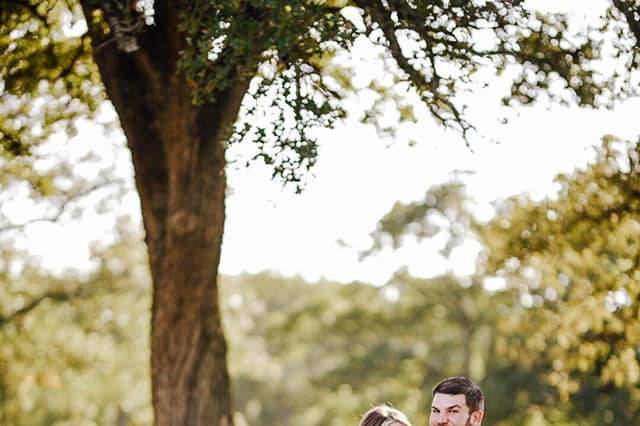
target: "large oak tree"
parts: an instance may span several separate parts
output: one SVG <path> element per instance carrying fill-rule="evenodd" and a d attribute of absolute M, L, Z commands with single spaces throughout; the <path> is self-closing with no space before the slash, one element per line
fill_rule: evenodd
<path fill-rule="evenodd" d="M 599 44 L 591 41 L 592 36 L 613 27 L 623 39 L 612 50 L 632 68 L 633 34 L 638 35 L 638 10 L 633 1 L 615 0 L 603 27 L 578 34 L 563 15 L 527 12 L 520 0 L 470 1 L 333 0 L 301 1 L 269 0 L 159 0 L 154 2 L 121 0 L 4 0 L 1 6 L 0 40 L 1 68 L 0 135 L 3 168 L 24 160 L 48 136 L 65 125 L 73 127 L 75 117 L 94 116 L 104 96 L 113 104 L 133 158 L 136 185 L 140 198 L 153 283 L 152 332 L 152 397 L 157 425 L 229 425 L 233 423 L 225 344 L 218 305 L 217 274 L 224 223 L 226 146 L 232 141 L 249 140 L 258 146 L 256 157 L 273 167 L 274 175 L 295 183 L 314 161 L 317 146 L 308 129 L 331 126 L 343 113 L 341 101 L 349 89 L 348 82 L 331 75 L 324 66 L 332 52 L 348 49 L 359 36 L 383 48 L 397 66 L 396 82 L 417 92 L 435 119 L 469 137 L 474 128 L 466 121 L 459 92 L 473 87 L 472 76 L 482 66 L 493 66 L 499 71 L 518 65 L 511 98 L 524 103 L 534 100 L 539 89 L 559 87 L 558 97 L 592 105 L 629 88 L 615 83 L 617 75 L 599 76 L 591 62 L 597 59 Z M 28 166 L 18 178 L 36 179 L 37 169 Z"/>

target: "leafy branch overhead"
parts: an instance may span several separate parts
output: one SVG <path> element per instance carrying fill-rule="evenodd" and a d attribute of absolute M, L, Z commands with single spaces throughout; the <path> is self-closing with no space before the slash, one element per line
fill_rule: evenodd
<path fill-rule="evenodd" d="M 554 80 L 564 82 L 564 89 L 582 104 L 593 104 L 611 83 L 603 78 L 597 78 L 591 63 L 598 58 L 598 46 L 587 37 L 578 37 L 569 30 L 567 18 L 561 15 L 546 16 L 525 10 L 522 1 L 460 2 L 428 1 L 321 1 L 293 2 L 279 0 L 238 2 L 216 1 L 195 1 L 182 13 L 182 26 L 187 42 L 180 64 L 180 71 L 192 82 L 194 102 L 210 102 L 224 89 L 239 79 L 254 79 L 244 103 L 244 110 L 231 141 L 250 140 L 260 146 L 257 156 L 273 167 L 275 175 L 298 184 L 303 172 L 314 164 L 317 150 L 312 128 L 331 126 L 345 114 L 341 101 L 353 88 L 328 73 L 318 60 L 353 47 L 357 38 L 367 38 L 371 43 L 383 46 L 398 66 L 399 80 L 409 82 L 438 123 L 459 130 L 467 141 L 474 126 L 466 118 L 459 94 L 470 90 L 474 73 L 484 66 L 491 66 L 500 71 L 512 64 L 521 64 L 519 77 L 514 80 L 511 99 L 526 103 L 532 102 L 540 90 L 548 90 Z"/>
<path fill-rule="evenodd" d="M 214 1 L 188 1 L 180 13 L 179 29 L 184 36 L 176 69 L 190 82 L 194 103 L 212 103 L 237 82 L 250 82 L 238 122 L 224 137 L 230 142 L 253 141 L 257 147 L 255 156 L 273 167 L 273 175 L 298 185 L 303 175 L 314 163 L 318 152 L 313 129 L 330 127 L 345 115 L 343 99 L 354 90 L 349 81 L 335 76 L 328 65 L 337 54 L 350 50 L 359 37 L 382 47 L 397 65 L 395 83 L 406 82 L 416 92 L 438 123 L 460 131 L 467 142 L 475 126 L 468 121 L 460 94 L 474 90 L 474 74 L 484 66 L 501 72 L 512 68 L 517 70 L 507 102 L 531 103 L 543 92 L 560 101 L 599 106 L 636 90 L 618 74 L 598 72 L 605 40 L 597 35 L 613 27 L 618 34 L 611 54 L 623 58 L 628 67 L 635 67 L 633 35 L 637 34 L 636 5 L 618 0 L 599 27 L 579 28 L 562 14 L 545 14 L 528 10 L 521 0 L 471 1 L 405 1 L 399 0 L 313 1 L 291 2 L 286 0 Z M 0 43 L 5 53 L 0 72 L 8 102 L 2 102 L 2 147 L 5 152 L 20 153 L 47 134 L 34 133 L 33 129 L 50 129 L 54 122 L 72 123 L 73 118 L 94 112 L 103 97 L 87 34 L 78 35 L 65 29 L 65 25 L 77 26 L 82 19 L 80 5 L 73 1 L 11 0 L 3 10 Z M 137 36 L 154 24 L 153 11 L 147 2 L 132 2 L 87 0 L 83 6 L 94 11 L 91 18 L 102 27 L 107 37 L 97 48 L 113 42 L 122 50 L 134 55 L 138 48 Z M 24 111 L 29 102 L 36 97 L 48 99 L 43 113 Z M 365 72 L 354 68 L 352 75 Z"/>

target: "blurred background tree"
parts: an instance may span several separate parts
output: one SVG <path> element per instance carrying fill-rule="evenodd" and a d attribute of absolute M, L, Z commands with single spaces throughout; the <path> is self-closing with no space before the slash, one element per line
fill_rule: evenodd
<path fill-rule="evenodd" d="M 114 243 L 104 247 L 95 247 L 92 261 L 94 265 L 90 272 L 72 271 L 56 274 L 43 270 L 37 260 L 20 251 L 6 247 L 2 249 L 0 267 L 0 423 L 8 425 L 63 425 L 116 424 L 117 417 L 126 418 L 129 425 L 147 425 L 152 423 L 148 366 L 149 279 L 140 232 L 125 221 L 121 221 L 118 237 Z"/>
<path fill-rule="evenodd" d="M 600 411 L 603 423 L 634 424 L 640 420 L 640 412 L 637 408 L 640 397 L 640 302 L 640 251 L 638 239 L 640 235 L 640 163 L 638 143 L 606 136 L 594 162 L 584 169 L 557 178 L 560 189 L 556 197 L 536 203 L 524 196 L 514 198 L 502 204 L 496 217 L 488 226 L 481 229 L 482 238 L 487 250 L 487 273 L 504 277 L 512 288 L 520 292 L 521 303 L 525 308 L 508 320 L 508 327 L 516 336 L 503 341 L 505 354 L 529 365 L 538 365 L 544 367 L 546 381 L 555 387 L 564 399 L 570 398 L 577 409 L 577 414 Z"/>

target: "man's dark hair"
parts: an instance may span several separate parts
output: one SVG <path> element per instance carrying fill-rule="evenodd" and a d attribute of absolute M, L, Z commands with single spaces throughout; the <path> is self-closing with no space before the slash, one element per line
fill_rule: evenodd
<path fill-rule="evenodd" d="M 471 413 L 480 410 L 484 410 L 484 397 L 480 388 L 472 381 L 465 377 L 459 376 L 444 379 L 434 387 L 432 396 L 438 393 L 450 395 L 456 395 L 461 394 L 465 395 L 465 402 Z"/>

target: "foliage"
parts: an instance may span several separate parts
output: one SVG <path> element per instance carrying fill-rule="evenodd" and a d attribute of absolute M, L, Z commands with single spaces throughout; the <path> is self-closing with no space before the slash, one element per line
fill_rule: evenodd
<path fill-rule="evenodd" d="M 115 424 L 118 416 L 124 416 L 130 425 L 149 425 L 152 419 L 150 404 L 148 360 L 149 356 L 148 331 L 150 298 L 146 256 L 139 234 L 131 234 L 131 226 L 122 221 L 121 236 L 115 244 L 96 248 L 91 272 L 70 271 L 56 276 L 39 268 L 37 260 L 7 247 L 3 248 L 0 275 L 0 423 L 16 425 L 66 425 Z"/>
<path fill-rule="evenodd" d="M 80 7 L 76 2 L 55 0 L 38 1 L 22 0 L 11 0 L 4 3 L 0 13 L 0 51 L 3 57 L 0 66 L 0 159 L 11 158 L 28 154 L 32 148 L 59 131 L 74 132 L 76 128 L 74 120 L 79 117 L 93 118 L 98 106 L 105 99 L 99 74 L 91 55 L 90 38 L 78 30 L 84 25 Z"/>
<path fill-rule="evenodd" d="M 371 235 L 373 242 L 370 248 L 363 252 L 361 256 L 368 256 L 390 246 L 394 249 L 400 248 L 408 237 L 420 240 L 432 239 L 440 234 L 444 234 L 446 238 L 446 243 L 440 252 L 448 258 L 452 250 L 474 236 L 473 230 L 477 227 L 477 221 L 472 212 L 472 201 L 466 192 L 465 184 L 461 181 L 456 179 L 448 182 L 430 187 L 422 200 L 406 203 L 397 202 L 378 222 L 376 230 Z"/>
<path fill-rule="evenodd" d="M 483 67 L 495 68 L 499 72 L 516 69 L 513 89 L 506 102 L 531 103 L 542 91 L 561 101 L 595 105 L 633 93 L 631 80 L 623 78 L 622 71 L 612 74 L 600 71 L 599 58 L 614 56 L 625 63 L 627 72 L 635 66 L 632 25 L 625 25 L 627 2 L 618 1 L 598 26 L 585 28 L 573 26 L 566 15 L 529 11 L 522 1 L 505 0 L 457 2 L 306 1 L 294 3 L 282 0 L 236 2 L 198 0 L 179 11 L 184 44 L 177 62 L 167 66 L 178 70 L 190 82 L 195 103 L 212 102 L 237 80 L 251 81 L 240 116 L 230 141 L 253 140 L 257 148 L 255 156 L 273 167 L 274 175 L 299 185 L 304 172 L 314 164 L 317 151 L 313 128 L 332 126 L 344 114 L 344 98 L 355 89 L 346 75 L 363 74 L 361 69 L 344 70 L 346 63 L 334 60 L 360 40 L 382 48 L 387 73 L 403 96 L 394 96 L 402 121 L 415 119 L 403 99 L 415 90 L 437 122 L 459 130 L 467 137 L 474 126 L 465 119 L 463 98 L 459 96 L 479 83 L 474 76 Z M 152 6 L 147 2 L 100 1 L 94 14 L 84 18 L 79 3 L 72 0 L 10 0 L 3 9 L 0 36 L 2 50 L 0 120 L 3 151 L 12 155 L 23 154 L 58 128 L 73 127 L 73 118 L 93 115 L 104 96 L 97 69 L 91 57 L 105 46 L 96 46 L 92 53 L 84 19 L 103 27 L 111 42 L 133 55 L 139 47 L 136 37 L 154 23 Z M 376 122 L 380 113 L 374 105 L 362 118 Z M 382 81 L 368 87 L 389 97 L 390 93 Z M 615 43 L 601 35 L 616 31 Z"/>
<path fill-rule="evenodd" d="M 540 385 L 537 401 L 528 408 L 534 420 L 559 424 L 572 418 L 580 424 L 627 424 L 637 422 L 640 414 L 637 409 L 640 354 L 637 347 L 639 286 L 638 281 L 638 208 L 640 156 L 637 142 L 625 142 L 607 135 L 592 164 L 582 170 L 558 177 L 559 192 L 552 198 L 539 202 L 520 196 L 499 204 L 496 216 L 489 224 L 478 223 L 470 212 L 473 204 L 465 193 L 464 184 L 456 180 L 429 189 L 424 199 L 409 203 L 398 203 L 379 221 L 371 251 L 381 250 L 387 240 L 397 249 L 407 237 L 430 238 L 446 232 L 450 244 L 472 239 L 480 240 L 486 251 L 478 261 L 477 280 L 498 277 L 518 296 L 504 306 L 494 326 L 498 328 L 495 344 L 497 359 L 508 360 L 534 373 Z M 549 410 L 550 405 L 563 407 L 559 410 Z"/>
<path fill-rule="evenodd" d="M 194 1 L 181 13 L 182 19 L 181 31 L 186 35 L 187 45 L 179 68 L 189 80 L 194 82 L 193 97 L 196 103 L 214 100 L 216 96 L 238 79 L 254 80 L 248 92 L 251 101 L 245 102 L 242 123 L 238 123 L 232 142 L 246 138 L 254 140 L 259 146 L 257 157 L 273 167 L 274 174 L 289 182 L 299 182 L 301 174 L 314 164 L 317 153 L 316 142 L 307 132 L 315 127 L 331 127 L 337 119 L 344 115 L 336 85 L 326 84 L 322 72 L 317 66 L 320 58 L 339 48 L 345 49 L 358 32 L 339 12 L 339 8 L 313 2 L 290 3 L 286 1 L 261 2 Z"/>
<path fill-rule="evenodd" d="M 496 355 L 493 343 L 497 329 L 495 324 L 500 312 L 493 306 L 509 307 L 514 295 L 508 292 L 491 294 L 478 285 L 465 287 L 453 277 L 445 276 L 423 281 L 399 274 L 391 284 L 378 288 L 361 283 L 341 284 L 322 282 L 313 284 L 261 274 L 227 279 L 224 287 L 228 309 L 226 327 L 232 343 L 230 357 L 238 408 L 247 424 L 334 425 L 353 424 L 372 403 L 390 402 L 408 413 L 416 425 L 424 425 L 432 386 L 445 375 L 470 373 L 489 389 L 508 393 L 525 384 L 533 393 L 507 403 L 502 401 L 490 410 L 488 420 L 506 425 L 522 424 L 521 413 L 535 397 L 536 376 L 530 372 Z"/>
<path fill-rule="evenodd" d="M 108 210 L 108 204 L 130 190 L 131 184 L 114 174 L 117 158 L 105 159 L 95 152 L 97 147 L 92 141 L 85 141 L 78 147 L 79 140 L 73 138 L 79 126 L 85 125 L 90 120 L 104 130 L 111 130 L 113 126 L 104 120 L 109 114 L 108 108 L 104 108 L 104 95 L 98 70 L 93 60 L 89 38 L 82 29 L 84 23 L 79 4 L 57 0 L 33 2 L 26 0 L 6 1 L 0 12 L 0 49 L 3 53 L 0 63 L 0 201 L 3 207 L 0 213 L 0 234 L 15 238 L 17 232 L 33 222 L 54 221 L 72 215 L 80 215 L 79 205 L 88 197 L 100 197 L 97 209 Z M 12 208 L 19 204 L 23 208 Z"/>
<path fill-rule="evenodd" d="M 520 292 L 523 305 L 528 308 L 510 319 L 510 326 L 518 337 L 505 342 L 509 355 L 530 364 L 542 363 L 548 368 L 547 379 L 566 397 L 577 393 L 576 399 L 586 401 L 597 400 L 603 396 L 586 398 L 589 389 L 601 390 L 612 401 L 628 401 L 630 406 L 636 406 L 640 396 L 640 355 L 638 348 L 640 326 L 638 313 L 640 290 L 638 284 L 640 251 L 636 237 L 640 229 L 639 188 L 640 158 L 637 143 L 624 142 L 607 135 L 597 153 L 596 161 L 583 170 L 557 178 L 561 189 L 555 198 L 536 203 L 524 197 L 512 199 L 502 206 L 498 216 L 483 231 L 483 240 L 487 246 L 489 270 L 507 278 Z M 635 409 L 613 410 L 615 424 L 637 422 L 640 415 Z"/>
<path fill-rule="evenodd" d="M 584 386 L 593 395 L 583 401 L 594 401 L 598 408 L 582 406 L 580 398 L 565 403 L 547 383 L 545 366 L 511 358 L 503 343 L 514 336 L 502 323 L 520 312 L 519 291 L 487 292 L 478 277 L 470 283 L 448 275 L 426 280 L 398 274 L 389 285 L 378 288 L 365 284 L 307 283 L 300 279 L 289 279 L 267 274 L 223 278 L 221 303 L 231 350 L 229 356 L 236 400 L 236 423 L 240 425 L 282 424 L 287 425 L 333 425 L 354 424 L 362 412 L 373 403 L 389 402 L 406 411 L 417 426 L 425 425 L 431 387 L 443 376 L 467 373 L 478 380 L 488 396 L 487 422 L 502 426 L 603 424 L 604 412 L 625 413 L 623 394 L 603 394 L 597 387 Z M 38 424 L 113 424 L 120 408 L 126 413 L 130 424 L 149 424 L 147 353 L 146 337 L 149 296 L 147 268 L 132 272 L 132 252 L 143 253 L 139 237 L 102 252 L 98 269 L 82 281 L 88 292 L 74 296 L 72 304 L 51 299 L 23 315 L 17 322 L 2 327 L 4 349 L 2 361 L 2 397 L 0 404 L 4 422 L 17 425 Z M 35 279 L 29 288 L 33 295 L 41 294 L 43 280 L 52 287 L 77 285 L 70 275 L 55 282 L 51 277 Z M 4 305 L 16 302 L 17 292 L 1 294 Z M 24 273 L 22 282 L 31 281 L 31 275 Z M 583 408 L 582 417 L 572 417 Z"/>

